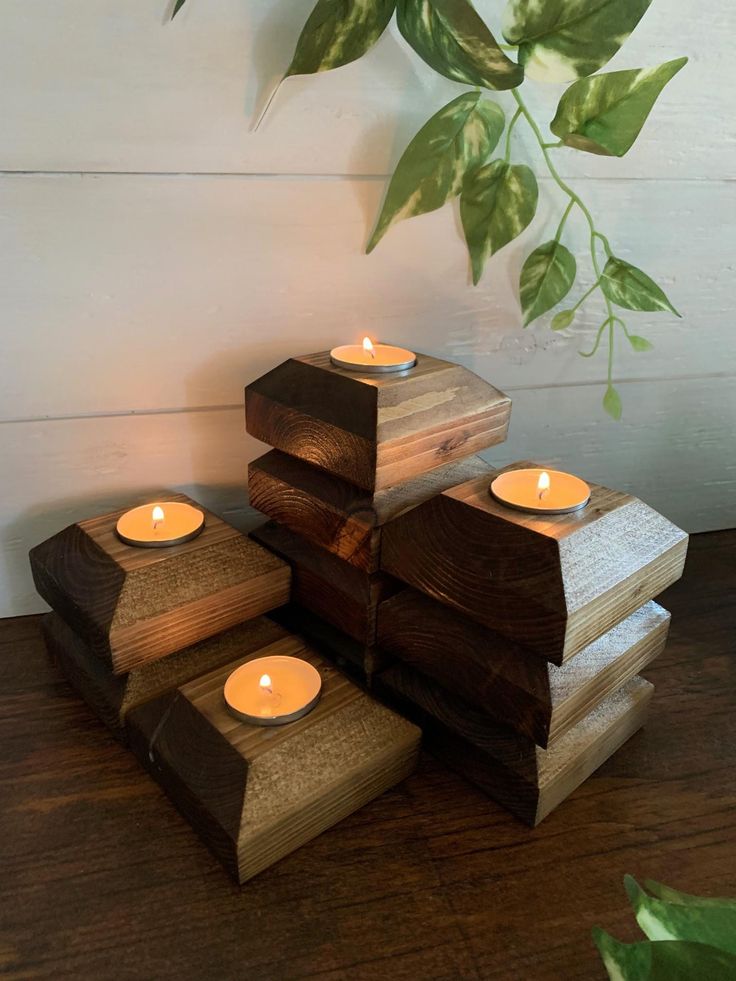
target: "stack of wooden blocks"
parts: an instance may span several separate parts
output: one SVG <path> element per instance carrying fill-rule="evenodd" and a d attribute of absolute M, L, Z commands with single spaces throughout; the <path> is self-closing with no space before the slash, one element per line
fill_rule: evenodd
<path fill-rule="evenodd" d="M 527 823 L 537 824 L 642 725 L 653 687 L 637 673 L 663 650 L 670 616 L 651 599 L 681 575 L 688 537 L 654 510 L 628 495 L 592 485 L 590 504 L 574 514 L 536 515 L 515 511 L 493 500 L 488 489 L 495 472 L 474 454 L 505 439 L 511 401 L 461 366 L 420 355 L 413 369 L 384 376 L 356 373 L 333 366 L 326 352 L 285 362 L 246 388 L 247 431 L 275 448 L 249 466 L 250 502 L 273 520 L 253 535 L 293 566 L 292 600 L 286 622 L 310 636 L 421 725 L 433 751 Z"/>
<path fill-rule="evenodd" d="M 49 650 L 82 696 L 122 743 L 127 743 L 238 881 L 245 881 L 403 779 L 414 768 L 420 735 L 416 727 L 363 692 L 302 641 L 263 615 L 289 600 L 291 574 L 289 565 L 206 510 L 204 531 L 194 540 L 164 548 L 142 548 L 123 543 L 115 533 L 121 511 L 77 523 L 32 550 L 30 558 L 37 590 L 54 610 L 43 622 Z M 228 714 L 222 690 L 230 673 L 247 661 L 270 654 L 298 656 L 314 665 L 321 675 L 322 693 L 318 706 L 303 718 L 277 729 L 242 723 Z M 166 493 L 163 500 L 191 503 L 185 496 Z"/>

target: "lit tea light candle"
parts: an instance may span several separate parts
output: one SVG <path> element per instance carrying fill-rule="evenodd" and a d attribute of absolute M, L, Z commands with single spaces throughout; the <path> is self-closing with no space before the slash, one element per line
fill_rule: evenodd
<path fill-rule="evenodd" d="M 345 345 L 334 348 L 330 353 L 331 360 L 334 365 L 349 370 L 364 373 L 384 373 L 402 371 L 413 367 L 416 363 L 416 354 L 410 350 L 385 344 L 373 344 L 369 337 L 364 337 L 362 344 Z"/>
<path fill-rule="evenodd" d="M 309 713 L 316 705 L 320 698 L 322 683 L 321 676 L 315 667 L 302 659 L 285 655 L 273 655 L 257 658 L 242 665 L 230 674 L 224 686 L 224 699 L 229 712 L 240 721 L 262 726 L 276 726 L 295 721 Z"/>
<path fill-rule="evenodd" d="M 525 512 L 543 514 L 557 514 L 570 513 L 583 508 L 588 504 L 590 497 L 590 489 L 587 483 L 576 476 L 559 471 L 536 468 L 529 468 L 507 471 L 496 477 L 490 485 L 490 493 L 498 501 L 508 507 Z"/>
<path fill-rule="evenodd" d="M 204 512 L 184 502 L 162 502 L 137 507 L 128 511 L 119 518 L 116 527 L 117 536 L 125 543 L 132 546 L 153 548 L 174 546 L 188 541 L 200 534 L 204 527 L 205 521 Z"/>

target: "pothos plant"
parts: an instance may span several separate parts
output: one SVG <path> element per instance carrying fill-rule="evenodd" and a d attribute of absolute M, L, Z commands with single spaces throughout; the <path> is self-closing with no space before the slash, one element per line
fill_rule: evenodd
<path fill-rule="evenodd" d="M 395 222 L 436 210 L 457 197 L 475 285 L 479 282 L 488 259 L 515 239 L 534 220 L 539 188 L 532 168 L 512 159 L 512 132 L 520 120 L 531 129 L 544 165 L 567 199 L 553 238 L 537 246 L 527 257 L 520 273 L 519 294 L 525 328 L 564 300 L 573 288 L 578 271 L 575 257 L 563 241 L 569 216 L 577 208 L 587 225 L 594 282 L 574 303 L 552 316 L 550 327 L 556 331 L 571 327 L 578 310 L 598 294 L 605 310 L 592 347 L 581 356 L 592 357 L 607 337 L 608 367 L 603 407 L 615 420 L 621 417 L 622 401 L 612 382 L 615 339 L 619 330 L 636 352 L 650 350 L 651 342 L 630 331 L 619 311 L 668 311 L 680 316 L 663 291 L 645 272 L 617 256 L 580 195 L 560 176 L 553 154 L 566 150 L 621 158 L 632 147 L 664 85 L 687 63 L 684 56 L 652 68 L 638 68 L 595 74 L 613 57 L 637 25 L 652 0 L 508 0 L 503 19 L 504 44 L 499 43 L 469 0 L 318 0 L 297 41 L 294 55 L 284 77 L 322 72 L 352 63 L 372 48 L 396 13 L 399 32 L 420 58 L 442 76 L 472 87 L 435 113 L 408 144 L 391 179 L 367 252 L 372 251 Z M 570 83 L 548 128 L 556 139 L 546 137 L 520 92 L 524 82 Z M 516 106 L 508 123 L 502 106 L 483 92 L 509 90 Z M 176 0 L 172 17 L 186 1 Z"/>

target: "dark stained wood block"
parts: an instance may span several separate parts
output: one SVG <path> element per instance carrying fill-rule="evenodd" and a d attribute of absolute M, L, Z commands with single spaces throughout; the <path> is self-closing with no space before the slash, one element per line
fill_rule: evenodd
<path fill-rule="evenodd" d="M 648 506 L 632 496 L 592 484 L 589 506 L 571 514 L 537 516 L 513 510 L 495 501 L 489 493 L 489 478 L 481 475 L 442 493 L 384 526 L 382 544 L 382 569 L 473 619 L 534 650 L 557 665 L 567 661 L 681 576 L 687 548 L 688 535 Z"/>
<path fill-rule="evenodd" d="M 484 714 L 409 667 L 398 663 L 376 677 L 376 691 L 422 727 L 426 747 L 444 763 L 464 776 L 504 807 L 531 826 L 535 826 L 566 798 L 644 724 L 653 686 L 640 677 L 632 678 L 620 689 L 610 695 L 546 751 L 507 727 L 496 725 Z"/>
<path fill-rule="evenodd" d="M 293 633 L 303 636 L 322 654 L 329 658 L 341 669 L 370 689 L 375 675 L 393 662 L 394 658 L 376 645 L 363 644 L 334 627 L 321 617 L 294 602 L 269 614 L 269 617 Z"/>
<path fill-rule="evenodd" d="M 31 550 L 30 559 L 35 585 L 41 596 L 115 673 L 122 673 L 171 653 L 285 603 L 289 597 L 290 573 L 289 566 L 207 510 L 205 530 L 192 541 L 167 548 L 152 549 L 126 545 L 115 535 L 117 519 L 127 508 L 111 514 L 78 522 Z M 164 499 L 184 501 L 200 506 L 183 495 L 167 492 Z"/>
<path fill-rule="evenodd" d="M 251 505 L 291 531 L 366 572 L 379 571 L 382 525 L 446 489 L 480 474 L 491 473 L 489 465 L 475 456 L 449 463 L 390 488 L 371 493 L 288 454 L 273 450 L 249 464 L 249 493 Z"/>
<path fill-rule="evenodd" d="M 56 614 L 45 615 L 42 625 L 47 648 L 72 685 L 97 715 L 121 742 L 127 743 L 125 720 L 130 710 L 192 679 L 248 653 L 290 636 L 287 630 L 266 617 L 258 617 L 161 659 L 133 668 L 128 674 L 114 675 L 106 664 L 90 652 L 88 645 Z"/>
<path fill-rule="evenodd" d="M 416 366 L 406 371 L 381 375 L 361 374 L 332 366 L 328 351 L 288 360 L 245 388 L 247 432 L 264 442 L 371 492 L 381 490 L 505 440 L 511 405 L 509 398 L 462 366 L 418 353 Z"/>
<path fill-rule="evenodd" d="M 292 570 L 291 601 L 312 612 L 363 645 L 372 646 L 375 642 L 377 609 L 380 602 L 402 587 L 395 580 L 383 573 L 367 573 L 309 542 L 274 522 L 268 522 L 251 531 L 251 537 L 289 563 Z"/>
<path fill-rule="evenodd" d="M 408 776 L 416 764 L 420 738 L 419 729 L 370 697 L 296 637 L 279 640 L 131 711 L 128 715 L 131 745 L 144 767 L 150 772 L 238 882 L 243 883 Z M 222 691 L 229 672 L 250 659 L 276 653 L 301 657 L 317 667 L 323 680 L 322 696 L 316 707 L 304 718 L 281 727 L 261 727 L 239 722 L 226 711 Z"/>
<path fill-rule="evenodd" d="M 558 667 L 518 644 L 414 590 L 406 588 L 379 606 L 377 640 L 382 651 L 403 661 L 499 721 L 544 747 L 563 735 L 593 709 L 596 704 L 635 675 L 664 650 L 671 615 L 651 600 L 592 643 L 567 663 Z"/>

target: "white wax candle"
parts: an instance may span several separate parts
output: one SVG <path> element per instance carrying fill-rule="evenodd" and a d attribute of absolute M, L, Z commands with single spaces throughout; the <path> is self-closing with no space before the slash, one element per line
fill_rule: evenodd
<path fill-rule="evenodd" d="M 498 501 L 508 507 L 525 512 L 543 514 L 557 514 L 573 512 L 586 506 L 590 498 L 590 489 L 587 483 L 573 475 L 554 470 L 544 470 L 540 468 L 528 468 L 506 471 L 495 478 L 490 485 L 490 493 Z"/>
<path fill-rule="evenodd" d="M 299 658 L 283 655 L 270 655 L 248 661 L 235 670 L 227 679 L 224 689 L 225 702 L 230 713 L 241 721 L 256 725 L 269 726 L 281 725 L 301 718 L 313 709 L 319 700 L 322 684 L 321 676 L 315 667 L 308 662 Z"/>
<path fill-rule="evenodd" d="M 202 511 L 184 502 L 155 502 L 129 510 L 118 519 L 116 531 L 120 539 L 127 544 L 139 547 L 165 547 L 180 544 L 196 537 L 204 529 L 205 519 Z"/>
<path fill-rule="evenodd" d="M 339 346 L 331 350 L 330 355 L 332 363 L 344 369 L 363 373 L 381 373 L 394 372 L 406 370 L 414 366 L 416 362 L 416 354 L 410 350 L 385 344 L 374 344 L 366 337 L 361 345 L 356 344 Z"/>

